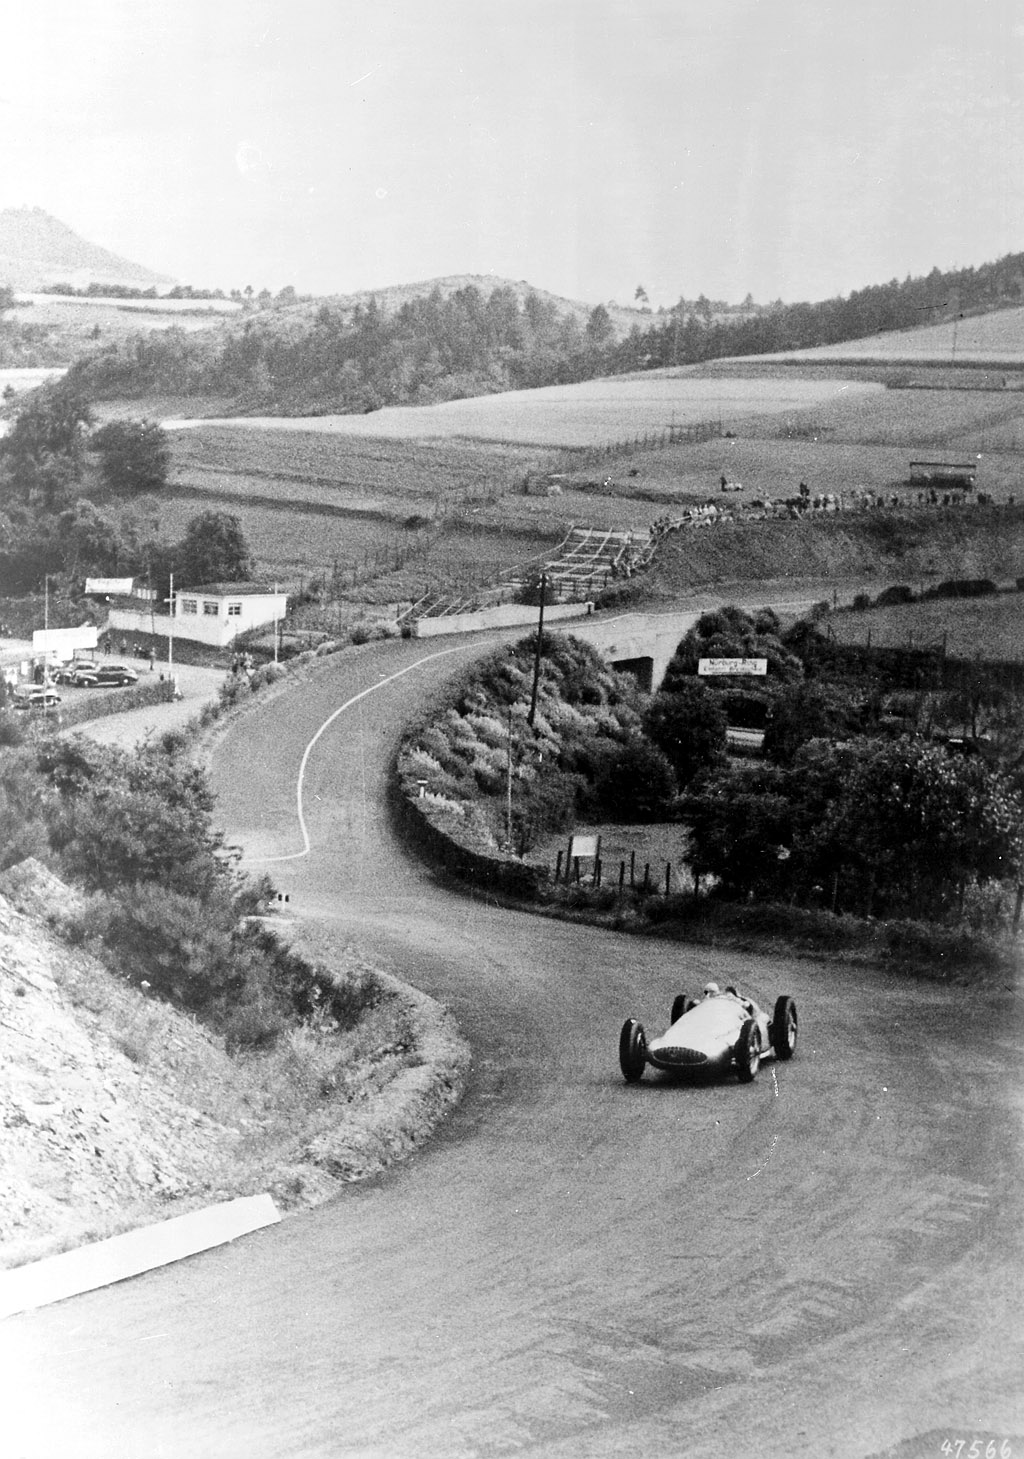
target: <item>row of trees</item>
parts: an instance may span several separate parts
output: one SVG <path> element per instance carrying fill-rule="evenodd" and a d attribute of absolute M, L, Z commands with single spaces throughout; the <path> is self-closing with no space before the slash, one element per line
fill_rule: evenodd
<path fill-rule="evenodd" d="M 167 393 L 231 395 L 241 410 L 271 409 L 291 413 L 329 409 L 353 413 L 391 404 L 423 403 L 520 388 L 572 382 L 605 374 L 829 344 L 1020 303 L 1024 297 L 1024 254 L 1014 254 L 993 264 L 892 281 L 818 303 L 755 305 L 750 299 L 734 313 L 717 311 L 706 298 L 680 302 L 618 340 L 606 307 L 599 305 L 584 319 L 559 311 L 551 300 L 503 286 L 486 295 L 472 284 L 445 296 L 438 288 L 387 313 L 373 300 L 352 310 L 325 303 L 304 317 L 269 309 L 222 333 L 168 330 L 107 347 L 73 368 L 80 388 L 93 399 Z"/>
<path fill-rule="evenodd" d="M 606 369 L 614 333 L 607 309 L 598 305 L 581 325 L 575 315 L 560 315 L 552 303 L 531 292 L 521 304 L 516 291 L 500 286 L 488 296 L 472 285 L 445 297 L 438 288 L 386 315 L 374 299 L 349 311 L 324 303 L 311 318 L 299 320 L 269 312 L 225 333 L 169 331 L 111 346 L 73 368 L 77 385 L 92 398 L 158 393 L 230 395 L 243 410 L 271 406 L 290 412 L 330 409 L 354 413 L 398 403 L 419 403 L 587 378 Z"/>

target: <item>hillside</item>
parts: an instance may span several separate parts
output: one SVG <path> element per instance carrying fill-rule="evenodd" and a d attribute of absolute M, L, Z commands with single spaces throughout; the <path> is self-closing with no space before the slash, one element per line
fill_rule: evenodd
<path fill-rule="evenodd" d="M 458 274 L 342 295 L 335 295 L 317 303 L 326 303 L 343 314 L 349 314 L 359 307 L 365 308 L 373 298 L 382 310 L 390 314 L 416 299 L 425 298 L 437 291 L 445 300 L 462 289 L 475 288 L 487 299 L 496 290 L 508 291 L 515 296 L 521 308 L 531 295 L 554 311 L 559 318 L 574 317 L 583 329 L 594 305 L 555 294 L 522 280 L 512 280 L 494 275 Z M 617 336 L 623 337 L 634 327 L 647 328 L 653 316 L 640 310 L 619 305 L 611 301 L 603 301 Z M 299 317 L 311 309 L 308 305 L 292 311 Z"/>
<path fill-rule="evenodd" d="M 859 339 L 788 352 L 770 357 L 808 363 L 869 362 L 928 364 L 951 366 L 980 365 L 1019 367 L 1024 363 L 1024 307 L 1001 307 L 990 312 L 961 316 L 939 323 L 869 335 Z"/>
<path fill-rule="evenodd" d="M 117 255 L 82 238 L 69 227 L 39 208 L 0 209 L 0 283 L 22 290 L 31 290 L 62 282 L 81 287 L 91 283 L 143 287 L 173 283 L 173 279 Z"/>
<path fill-rule="evenodd" d="M 0 1069 L 0 1155 L 5 1199 L 0 1207 L 0 1270 L 239 1194 L 269 1190 L 281 1210 L 316 1204 L 336 1193 L 340 1184 L 370 1175 L 419 1145 L 460 1092 L 469 1053 L 440 1005 L 378 972 L 383 998 L 352 1031 L 325 1033 L 303 1027 L 286 1036 L 281 1048 L 261 1057 L 233 1058 L 203 1024 L 115 978 L 82 946 L 67 940 L 52 916 L 56 906 L 72 919 L 81 905 L 76 893 L 31 859 L 0 873 L 0 1020 L 4 1029 L 4 1056 Z M 304 950 L 340 966 L 345 956 L 325 944 Z"/>

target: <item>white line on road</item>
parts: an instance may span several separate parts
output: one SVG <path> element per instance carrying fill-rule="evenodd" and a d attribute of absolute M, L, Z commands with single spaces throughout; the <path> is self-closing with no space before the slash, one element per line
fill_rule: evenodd
<path fill-rule="evenodd" d="M 431 653 L 382 679 L 352 697 L 340 706 L 322 723 L 305 748 L 300 764 L 297 783 L 297 814 L 304 847 L 299 852 L 278 856 L 245 858 L 251 863 L 274 863 L 300 859 L 310 853 L 311 845 L 303 809 L 303 790 L 305 773 L 312 750 L 322 735 L 341 714 L 371 694 L 427 663 L 439 658 L 464 651 L 474 645 L 466 643 Z"/>

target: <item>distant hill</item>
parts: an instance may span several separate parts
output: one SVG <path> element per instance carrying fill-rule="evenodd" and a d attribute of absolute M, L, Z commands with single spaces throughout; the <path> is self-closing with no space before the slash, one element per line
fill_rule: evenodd
<path fill-rule="evenodd" d="M 81 288 L 91 283 L 145 287 L 172 284 L 174 280 L 128 260 L 82 238 L 66 225 L 39 208 L 0 209 L 0 283 L 21 290 L 34 290 L 62 282 Z"/>
<path fill-rule="evenodd" d="M 317 301 L 317 306 L 325 302 L 341 314 L 368 305 L 372 298 L 385 313 L 391 314 L 412 300 L 428 296 L 436 290 L 446 299 L 464 288 L 474 287 L 487 297 L 497 289 L 508 290 L 515 294 L 521 308 L 528 295 L 534 295 L 555 311 L 559 318 L 574 316 L 583 328 L 595 305 L 567 298 L 536 287 L 524 280 L 513 280 L 490 274 L 460 274 L 439 277 L 427 280 L 332 296 Z M 650 312 L 619 305 L 612 301 L 603 301 L 617 336 L 624 337 L 635 325 L 643 329 L 649 327 L 652 319 Z"/>

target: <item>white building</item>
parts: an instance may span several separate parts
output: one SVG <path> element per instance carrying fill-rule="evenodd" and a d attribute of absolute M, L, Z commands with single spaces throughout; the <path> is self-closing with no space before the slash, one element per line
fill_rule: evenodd
<path fill-rule="evenodd" d="M 173 617 L 144 610 L 111 608 L 108 621 L 108 630 L 150 634 L 192 640 L 216 647 L 225 647 L 241 634 L 282 621 L 287 613 L 287 594 L 255 583 L 226 583 L 174 590 Z"/>

